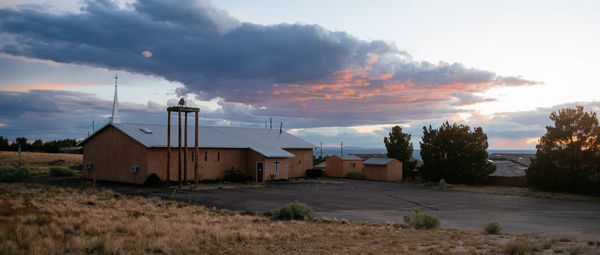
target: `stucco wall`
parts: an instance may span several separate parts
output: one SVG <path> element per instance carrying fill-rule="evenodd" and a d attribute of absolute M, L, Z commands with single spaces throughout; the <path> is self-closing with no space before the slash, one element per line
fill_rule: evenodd
<path fill-rule="evenodd" d="M 92 170 L 83 169 L 82 173 L 84 178 L 121 182 L 134 183 L 143 183 L 148 175 L 146 160 L 147 154 L 147 149 L 142 145 L 112 126 L 108 126 L 98 133 L 83 145 L 83 149 L 84 153 L 83 158 L 84 165 L 88 163 L 92 164 Z M 134 174 L 129 167 L 138 165 L 138 172 Z"/>
<path fill-rule="evenodd" d="M 352 172 L 358 172 L 363 173 L 363 161 L 361 160 L 343 160 L 342 167 L 343 165 L 342 172 L 343 176 L 341 177 L 346 177 L 347 173 Z M 350 165 L 355 164 L 354 168 Z"/>
<path fill-rule="evenodd" d="M 313 162 L 312 158 L 313 154 L 313 149 L 285 149 L 296 156 L 290 160 L 289 167 L 288 177 L 291 178 L 306 177 L 306 170 L 312 168 Z"/>
<path fill-rule="evenodd" d="M 331 156 L 326 158 L 326 175 L 329 177 L 344 177 L 346 176 L 342 176 L 342 160 L 337 157 Z"/>
<path fill-rule="evenodd" d="M 198 179 L 223 179 L 225 175 L 225 170 L 231 169 L 232 167 L 236 170 L 240 170 L 244 173 L 248 173 L 247 156 L 247 149 L 233 149 L 199 148 L 198 175 Z M 148 154 L 148 171 L 151 173 L 156 173 L 162 180 L 166 180 L 166 172 L 167 152 L 167 148 L 150 148 Z M 171 181 L 178 181 L 178 148 L 171 148 L 170 177 Z M 194 162 L 191 157 L 195 149 L 188 149 L 187 172 L 187 177 L 188 181 L 194 181 Z M 182 180 L 184 175 L 184 170 L 182 164 Z M 206 161 L 205 159 L 206 152 Z M 183 154 L 182 161 L 183 163 Z"/>

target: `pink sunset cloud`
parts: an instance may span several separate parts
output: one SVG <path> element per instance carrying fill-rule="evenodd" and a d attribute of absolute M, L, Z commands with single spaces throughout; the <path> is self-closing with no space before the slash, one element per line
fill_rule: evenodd
<path fill-rule="evenodd" d="M 0 86 L 0 91 L 26 92 L 33 90 L 62 90 L 66 88 L 87 87 L 98 86 L 94 84 L 75 84 L 53 83 L 40 83 L 38 84 L 18 85 Z"/>

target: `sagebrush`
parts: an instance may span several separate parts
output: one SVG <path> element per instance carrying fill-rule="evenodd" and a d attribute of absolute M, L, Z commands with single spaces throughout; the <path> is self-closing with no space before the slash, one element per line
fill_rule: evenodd
<path fill-rule="evenodd" d="M 73 176 L 76 174 L 73 170 L 62 167 L 51 167 L 49 171 L 49 175 L 53 177 L 64 177 Z"/>
<path fill-rule="evenodd" d="M 7 182 L 18 182 L 28 177 L 29 175 L 29 169 L 25 167 L 16 167 L 9 170 L 1 171 L 0 174 L 0 181 Z"/>
<path fill-rule="evenodd" d="M 404 216 L 404 221 L 411 226 L 416 229 L 437 229 L 441 226 L 441 222 L 437 217 L 420 211 L 421 210 L 415 209 L 415 211 L 411 213 Z"/>
<path fill-rule="evenodd" d="M 273 213 L 272 218 L 278 220 L 303 220 L 312 217 L 313 211 L 311 207 L 304 203 L 296 201 L 291 203 L 287 204 L 276 209 Z"/>
<path fill-rule="evenodd" d="M 485 229 L 486 233 L 491 234 L 496 234 L 500 233 L 501 229 L 501 227 L 499 223 L 495 221 L 490 221 L 485 227 Z"/>

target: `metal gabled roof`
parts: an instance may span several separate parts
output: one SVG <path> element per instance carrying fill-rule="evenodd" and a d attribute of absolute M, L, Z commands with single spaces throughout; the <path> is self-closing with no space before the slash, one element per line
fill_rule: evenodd
<path fill-rule="evenodd" d="M 363 162 L 363 164 L 368 165 L 386 165 L 396 159 L 392 158 L 378 158 L 372 157 Z"/>
<path fill-rule="evenodd" d="M 363 160 L 362 158 L 358 157 L 359 156 L 345 154 L 345 155 L 340 156 L 336 155 L 331 155 L 337 157 L 343 160 Z"/>
<path fill-rule="evenodd" d="M 204 148 L 247 148 L 253 150 L 266 157 L 275 158 L 283 158 L 294 157 L 294 155 L 282 149 L 313 149 L 314 145 L 303 140 L 284 131 L 281 133 L 276 129 L 249 128 L 229 127 L 199 126 L 198 146 Z M 144 146 L 149 148 L 156 147 L 167 147 L 167 125 L 151 124 L 125 123 L 109 123 L 124 133 Z M 171 125 L 171 147 L 178 147 L 178 129 L 177 125 Z M 188 135 L 187 139 L 188 147 L 194 147 L 194 135 L 195 131 L 193 126 L 188 126 Z M 182 145 L 184 144 L 183 139 L 183 133 L 184 127 L 182 127 Z M 79 143 L 84 143 L 94 135 Z"/>

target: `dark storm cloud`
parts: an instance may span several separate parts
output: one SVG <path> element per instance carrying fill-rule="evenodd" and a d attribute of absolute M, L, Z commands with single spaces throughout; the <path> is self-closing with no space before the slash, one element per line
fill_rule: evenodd
<path fill-rule="evenodd" d="M 407 82 L 424 87 L 436 87 L 451 84 L 481 84 L 481 90 L 500 83 L 507 85 L 533 83 L 516 77 L 498 77 L 492 72 L 468 68 L 458 64 L 420 62 L 412 61 L 408 54 L 388 42 L 360 40 L 344 32 L 330 31 L 317 25 L 283 24 L 265 26 L 237 21 L 226 12 L 218 9 L 208 2 L 187 0 L 165 1 L 136 1 L 127 9 L 122 9 L 110 1 L 87 1 L 79 14 L 51 14 L 35 9 L 0 9 L 0 29 L 4 35 L 12 38 L 0 44 L 0 51 L 9 54 L 66 63 L 73 63 L 125 70 L 136 73 L 156 75 L 186 85 L 179 93 L 194 92 L 208 99 L 218 95 L 230 101 L 252 104 L 258 103 L 257 97 L 273 91 L 272 84 L 277 83 L 283 85 L 302 82 L 307 88 L 340 70 L 370 67 L 369 76 L 393 72 L 392 82 Z"/>
<path fill-rule="evenodd" d="M 179 0 L 175 1 L 140 1 L 133 4 L 133 9 L 120 9 L 110 1 L 88 2 L 79 14 L 54 15 L 34 9 L 0 9 L 0 27 L 3 33 L 14 36 L 14 43 L 2 43 L 1 51 L 9 54 L 49 60 L 64 63 L 74 63 L 126 70 L 133 72 L 156 75 L 184 83 L 190 91 L 203 92 L 213 96 L 219 88 L 237 87 L 239 81 L 259 79 L 264 86 L 270 86 L 269 82 L 291 82 L 315 79 L 351 64 L 361 65 L 366 59 L 366 54 L 372 52 L 401 52 L 386 43 L 360 41 L 343 32 L 333 32 L 316 25 L 285 24 L 265 26 L 239 22 L 206 1 Z M 148 59 L 141 55 L 143 51 L 152 52 L 152 58 Z M 254 90 L 256 87 L 242 89 Z"/>

